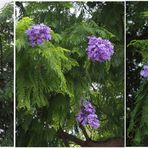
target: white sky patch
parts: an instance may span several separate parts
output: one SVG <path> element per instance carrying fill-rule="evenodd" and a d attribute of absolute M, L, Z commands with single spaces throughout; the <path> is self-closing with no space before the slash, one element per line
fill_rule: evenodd
<path fill-rule="evenodd" d="M 11 2 L 11 0 L 1 0 L 0 3 L 0 9 L 2 9 L 7 3 Z"/>
<path fill-rule="evenodd" d="M 138 66 L 141 67 L 144 65 L 141 63 L 139 63 Z"/>
<path fill-rule="evenodd" d="M 0 134 L 4 132 L 4 130 L 2 129 L 0 129 Z"/>

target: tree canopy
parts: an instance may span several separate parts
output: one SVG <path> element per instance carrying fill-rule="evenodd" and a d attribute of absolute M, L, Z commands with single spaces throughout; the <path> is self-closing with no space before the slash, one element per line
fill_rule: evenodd
<path fill-rule="evenodd" d="M 124 36 L 124 6 L 122 2 L 16 2 L 17 17 L 16 32 L 16 69 L 17 99 L 16 142 L 16 146 L 76 146 L 123 146 L 124 110 L 124 98 L 123 94 L 124 90 L 124 52 L 123 48 Z M 88 36 L 95 36 L 110 40 L 114 46 L 114 53 L 110 61 L 102 62 L 101 63 L 91 61 L 88 57 L 86 51 L 88 40 Z M 96 109 L 96 113 L 99 118 L 101 126 L 97 129 L 93 129 L 89 125 L 83 126 L 76 121 L 76 116 L 80 109 L 80 104 L 82 98 L 90 101 Z M 35 24 L 39 24 L 43 23 L 51 28 L 52 41 L 45 41 L 43 45 L 38 45 L 34 47 L 30 46 L 26 33 L 26 30 Z"/>
<path fill-rule="evenodd" d="M 9 3 L 9 4 L 4 7 L 4 8 L 0 10 L 0 35 L 0 146 L 13 146 L 13 16 L 13 4 Z"/>

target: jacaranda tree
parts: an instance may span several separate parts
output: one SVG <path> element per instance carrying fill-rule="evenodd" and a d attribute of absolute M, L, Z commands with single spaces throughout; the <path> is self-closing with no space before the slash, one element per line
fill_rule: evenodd
<path fill-rule="evenodd" d="M 0 10 L 0 55 L 0 146 L 13 146 L 13 5 L 14 4 L 10 3 L 6 5 Z"/>
<path fill-rule="evenodd" d="M 124 65 L 123 52 L 123 3 L 81 2 L 32 2 L 28 3 L 16 2 L 18 15 L 17 13 L 16 36 L 16 56 L 17 112 L 16 130 L 17 138 L 17 146 L 93 146 L 123 146 L 124 103 L 123 96 L 124 89 L 123 84 Z M 103 19 L 106 13 L 106 18 L 110 19 L 112 23 Z M 115 14 L 113 18 L 108 15 L 112 13 Z"/>

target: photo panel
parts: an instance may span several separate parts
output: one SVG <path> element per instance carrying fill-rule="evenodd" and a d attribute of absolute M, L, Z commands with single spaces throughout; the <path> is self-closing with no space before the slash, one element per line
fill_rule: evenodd
<path fill-rule="evenodd" d="M 73 147 L 77 146 L 94 147 L 124 147 L 124 2 L 38 2 L 25 2 L 15 1 L 16 17 L 16 70 L 16 146 L 21 147 Z"/>
<path fill-rule="evenodd" d="M 126 49 L 126 68 L 127 66 L 126 73 L 126 110 L 127 108 L 126 115 L 126 125 L 127 129 L 126 144 L 128 146 L 148 146 L 148 92 L 148 1 L 136 1 L 132 2 L 128 1 L 126 3 L 126 44 L 127 42 Z"/>
<path fill-rule="evenodd" d="M 14 134 L 14 116 L 13 112 L 14 110 L 13 105 L 14 107 L 13 94 L 13 72 L 14 74 L 13 68 L 14 64 L 13 60 L 14 42 L 14 36 L 13 34 L 14 30 L 13 26 L 14 22 L 13 13 L 14 7 L 13 2 L 0 2 L 0 147 L 4 146 L 8 146 L 7 147 L 13 146 L 14 140 L 13 142 L 14 136 L 13 138 Z"/>

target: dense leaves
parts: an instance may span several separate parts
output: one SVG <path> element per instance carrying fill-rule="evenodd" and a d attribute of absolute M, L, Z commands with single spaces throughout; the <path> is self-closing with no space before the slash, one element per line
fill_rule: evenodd
<path fill-rule="evenodd" d="M 16 61 L 17 87 L 17 132 L 17 146 L 66 146 L 70 143 L 72 147 L 74 144 L 86 146 L 82 140 L 88 139 L 86 132 L 83 132 L 86 130 L 90 138 L 95 141 L 104 140 L 108 138 L 123 137 L 123 52 L 123 42 L 122 37 L 116 33 L 113 26 L 100 20 L 96 20 L 96 16 L 100 17 L 105 13 L 109 14 L 106 8 L 108 6 L 113 6 L 115 14 L 120 15 L 120 19 L 123 18 L 123 3 L 104 3 L 96 2 L 92 3 L 76 2 L 34 2 L 26 3 L 16 2 L 17 8 L 19 12 L 17 16 L 18 21 L 16 27 L 16 50 L 17 54 Z M 110 61 L 102 62 L 104 63 L 93 62 L 88 58 L 86 50 L 88 41 L 88 36 L 95 36 L 110 40 L 114 45 L 114 55 L 112 56 Z M 99 117 L 101 127 L 95 130 L 89 126 L 81 127 L 76 120 L 76 116 L 81 107 L 81 98 L 89 99 L 96 108 L 96 113 Z M 51 36 L 52 38 L 50 42 L 47 41 L 34 47 L 31 47 L 28 41 L 25 31 L 34 24 L 39 24 L 42 23 L 51 27 Z M 118 24 L 118 28 L 123 29 L 123 21 L 118 21 L 118 17 L 114 16 L 115 19 L 110 19 L 116 24 Z M 122 8 L 117 14 L 118 6 Z"/>
<path fill-rule="evenodd" d="M 0 11 L 0 36 L 0 146 L 13 146 L 13 16 L 12 18 L 13 10 L 13 6 L 11 3 L 7 5 L 2 9 Z"/>

